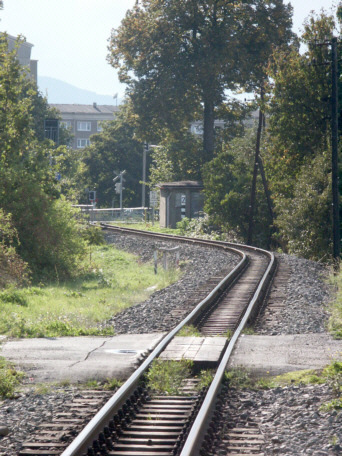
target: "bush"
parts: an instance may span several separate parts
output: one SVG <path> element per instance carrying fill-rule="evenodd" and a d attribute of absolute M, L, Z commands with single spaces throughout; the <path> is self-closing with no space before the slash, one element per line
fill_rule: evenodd
<path fill-rule="evenodd" d="M 280 236 L 285 240 L 287 248 L 290 253 L 296 254 L 310 259 L 317 260 L 331 256 L 332 231 L 331 206 L 331 175 L 328 154 L 319 155 L 310 163 L 303 166 L 295 184 L 294 197 L 290 198 L 278 199 L 276 208 L 278 215 L 276 223 L 279 229 Z"/>
<path fill-rule="evenodd" d="M 86 225 L 83 230 L 82 233 L 83 238 L 91 245 L 101 245 L 105 244 L 104 238 L 102 230 L 99 226 L 90 225 Z"/>
<path fill-rule="evenodd" d="M 26 284 L 28 281 L 29 273 L 28 264 L 21 259 L 16 250 L 15 245 L 19 245 L 19 241 L 17 232 L 13 225 L 12 220 L 10 215 L 5 213 L 1 208 L 0 210 L 0 288 L 10 283 Z"/>
<path fill-rule="evenodd" d="M 15 370 L 11 364 L 7 362 L 4 358 L 0 358 L 0 397 L 7 398 L 11 398 L 14 394 L 17 387 L 20 383 L 20 381 L 23 377 L 23 373 Z"/>
<path fill-rule="evenodd" d="M 84 256 L 86 251 L 86 242 L 80 234 L 80 227 L 75 217 L 76 211 L 64 198 L 55 199 L 44 193 L 36 184 L 28 183 L 21 189 L 25 192 L 29 186 L 31 198 L 20 198 L 21 190 L 16 196 L 12 204 L 13 208 L 13 219 L 18 231 L 20 242 L 18 250 L 21 256 L 30 266 L 35 278 L 40 280 L 56 278 L 63 279 L 73 276 L 77 270 L 81 260 Z"/>

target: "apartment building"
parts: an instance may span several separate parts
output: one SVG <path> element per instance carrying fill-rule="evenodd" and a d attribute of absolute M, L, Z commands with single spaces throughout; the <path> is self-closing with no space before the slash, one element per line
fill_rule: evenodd
<path fill-rule="evenodd" d="M 16 56 L 20 64 L 28 68 L 32 77 L 37 84 L 37 69 L 38 61 L 31 59 L 31 52 L 33 45 L 27 42 L 22 42 L 17 49 Z M 11 35 L 7 35 L 8 47 L 9 51 L 13 51 L 17 45 L 17 38 Z"/>
<path fill-rule="evenodd" d="M 103 123 L 107 121 L 113 120 L 115 115 L 118 111 L 119 107 L 112 105 L 97 105 L 97 103 L 93 103 L 92 105 L 74 104 L 49 104 L 49 106 L 58 110 L 61 117 L 59 124 L 70 130 L 73 135 L 73 140 L 71 146 L 74 149 L 78 149 L 86 147 L 90 145 L 90 136 L 94 134 L 102 131 Z"/>

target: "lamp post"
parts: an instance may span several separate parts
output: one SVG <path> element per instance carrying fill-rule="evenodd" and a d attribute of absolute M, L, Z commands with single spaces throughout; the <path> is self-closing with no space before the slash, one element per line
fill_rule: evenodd
<path fill-rule="evenodd" d="M 143 150 L 143 162 L 142 181 L 142 205 L 143 209 L 145 207 L 146 187 L 146 162 L 147 154 L 149 150 L 149 146 L 148 143 L 144 143 Z"/>
<path fill-rule="evenodd" d="M 158 145 L 153 145 L 146 143 L 144 143 L 143 152 L 143 160 L 142 179 L 142 207 L 145 207 L 146 199 L 146 170 L 147 154 L 151 149 L 155 149 L 163 147 Z"/>

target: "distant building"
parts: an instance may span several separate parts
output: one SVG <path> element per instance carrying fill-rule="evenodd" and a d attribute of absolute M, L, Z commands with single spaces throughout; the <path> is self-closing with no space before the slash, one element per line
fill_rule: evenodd
<path fill-rule="evenodd" d="M 90 145 L 90 136 L 94 134 L 102 131 L 103 125 L 104 122 L 113 120 L 115 115 L 119 111 L 119 107 L 112 105 L 98 105 L 94 102 L 92 105 L 74 104 L 49 104 L 50 107 L 58 110 L 61 117 L 59 124 L 70 130 L 70 131 L 74 136 L 71 146 L 74 149 L 78 149 L 86 147 Z"/>
<path fill-rule="evenodd" d="M 193 121 L 190 126 L 190 129 L 191 133 L 197 136 L 203 136 L 203 121 L 199 120 L 195 121 Z M 256 123 L 258 119 L 259 112 L 258 111 L 254 111 L 250 113 L 250 114 L 243 122 L 246 128 L 252 128 Z M 225 128 L 225 122 L 222 120 L 215 120 L 214 122 L 214 126 L 215 130 L 221 130 Z"/>
<path fill-rule="evenodd" d="M 197 136 L 202 136 L 203 134 L 203 121 L 193 121 L 191 124 L 190 129 L 191 133 Z M 224 121 L 220 120 L 215 120 L 214 123 L 214 128 L 217 129 L 223 129 L 224 127 Z"/>
<path fill-rule="evenodd" d="M 33 45 L 27 42 L 22 42 L 19 46 L 17 50 L 17 59 L 21 65 L 28 68 L 32 77 L 37 84 L 37 66 L 38 60 L 31 60 L 31 52 Z M 9 51 L 13 51 L 16 48 L 17 38 L 7 34 L 8 46 Z"/>

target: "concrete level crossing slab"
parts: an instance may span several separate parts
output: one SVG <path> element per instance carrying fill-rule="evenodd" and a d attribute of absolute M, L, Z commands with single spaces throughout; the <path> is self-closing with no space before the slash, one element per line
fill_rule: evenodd
<path fill-rule="evenodd" d="M 26 376 L 26 382 L 34 383 L 70 381 L 72 383 L 85 382 L 89 380 L 103 381 L 114 378 L 125 380 L 135 371 L 139 361 L 155 348 L 166 333 L 152 333 L 150 334 L 136 334 L 120 335 L 112 337 L 66 337 L 11 340 L 13 339 L 3 339 L 0 348 L 0 355 L 14 363 L 17 368 L 25 372 Z"/>
<path fill-rule="evenodd" d="M 242 335 L 239 339 L 231 357 L 228 366 L 235 368 L 243 367 L 256 376 L 260 376 L 277 375 L 292 371 L 310 369 L 321 369 L 333 361 L 342 361 L 342 340 L 334 340 L 329 334 L 323 333 L 309 334 L 279 335 L 274 336 L 264 335 Z"/>
<path fill-rule="evenodd" d="M 168 360 L 176 360 L 178 361 L 184 359 L 192 360 L 198 367 L 202 368 L 215 367 L 219 362 L 227 345 L 227 339 L 224 337 L 178 337 L 176 336 L 167 347 L 160 356 L 161 359 Z"/>

